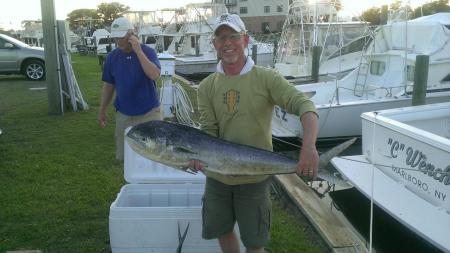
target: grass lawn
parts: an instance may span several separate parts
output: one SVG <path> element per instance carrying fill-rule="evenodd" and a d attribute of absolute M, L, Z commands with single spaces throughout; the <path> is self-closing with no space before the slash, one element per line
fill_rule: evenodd
<path fill-rule="evenodd" d="M 114 124 L 112 120 L 104 130 L 97 125 L 97 113 L 100 101 L 101 84 L 99 63 L 96 57 L 74 55 L 72 61 L 79 85 L 85 99 L 90 106 L 89 110 L 78 112 L 65 112 L 64 116 L 52 116 L 48 115 L 46 90 L 30 90 L 30 88 L 44 87 L 46 82 L 36 82 L 26 81 L 22 76 L 0 76 L 0 128 L 3 133 L 0 137 L 0 252 L 24 249 L 38 249 L 44 252 L 110 252 L 108 225 L 109 206 L 115 198 L 121 186 L 126 183 L 123 178 L 123 164 L 114 160 Z M 272 240 L 267 252 L 319 252 L 323 251 L 305 231 L 304 225 L 283 209 L 280 203 L 275 199 L 272 232 Z M 110 106 L 109 118 L 113 119 L 114 113 Z"/>

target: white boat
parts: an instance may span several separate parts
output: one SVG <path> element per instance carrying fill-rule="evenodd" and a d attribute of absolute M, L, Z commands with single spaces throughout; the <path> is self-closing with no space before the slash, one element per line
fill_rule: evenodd
<path fill-rule="evenodd" d="M 108 53 L 107 46 L 111 45 L 111 50 L 115 48 L 115 41 L 111 38 L 110 37 L 110 33 L 108 30 L 104 29 L 96 29 L 93 33 L 91 39 L 91 44 L 87 46 L 90 47 L 95 47 L 96 49 L 97 54 L 106 54 Z"/>
<path fill-rule="evenodd" d="M 310 77 L 312 64 L 313 46 L 320 46 L 322 50 L 320 56 L 320 64 L 319 75 L 342 75 L 358 67 L 364 46 L 369 38 L 369 34 L 370 30 L 366 22 L 354 21 L 344 21 L 338 17 L 336 8 L 332 2 L 317 2 L 310 4 L 304 1 L 294 1 L 289 7 L 289 12 L 284 23 L 275 59 L 275 63 L 274 67 L 294 84 L 302 82 L 305 77 Z"/>
<path fill-rule="evenodd" d="M 181 26 L 178 30 L 176 24 L 168 25 L 164 32 L 159 36 L 156 47 L 159 52 L 166 51 L 176 57 L 175 66 L 176 64 L 176 72 L 181 75 L 186 76 L 208 74 L 215 72 L 218 59 L 212 41 L 213 36 L 212 32 L 217 16 L 227 12 L 227 10 L 224 4 L 206 3 L 198 4 L 187 4 L 183 19 L 178 16 L 177 20 L 183 20 Z M 246 53 L 250 56 L 252 55 L 253 46 L 255 45 L 257 50 L 256 61 L 256 65 L 267 66 L 273 66 L 273 47 L 271 44 L 259 42 L 250 37 L 250 42 Z"/>
<path fill-rule="evenodd" d="M 176 72 L 181 75 L 186 76 L 208 74 L 215 72 L 218 60 L 215 50 L 213 46 L 210 41 L 212 34 L 209 34 L 206 36 L 209 41 L 205 41 L 209 48 L 205 51 L 197 50 L 191 47 L 190 51 L 194 53 L 188 54 L 180 54 L 176 55 L 175 66 L 176 64 Z M 245 52 L 248 57 L 252 57 L 253 53 L 254 44 L 256 47 L 257 53 L 255 61 L 255 64 L 260 66 L 271 67 L 273 64 L 273 47 L 269 44 L 255 41 L 250 35 L 250 41 L 248 46 L 248 50 Z M 197 36 L 188 33 L 184 36 Z"/>
<path fill-rule="evenodd" d="M 157 38 L 162 32 L 163 31 L 161 27 L 162 26 L 149 24 L 149 25 L 142 25 L 138 33 L 138 37 L 142 40 L 142 43 L 154 49 L 156 48 L 156 44 Z"/>
<path fill-rule="evenodd" d="M 145 44 L 150 47 L 155 49 L 156 45 L 157 37 L 163 32 L 162 26 L 164 22 L 164 18 L 166 11 L 161 11 L 163 10 L 158 11 L 152 10 L 154 11 L 127 11 L 123 16 L 128 19 L 133 25 L 136 29 L 137 34 L 136 34 L 143 44 Z"/>
<path fill-rule="evenodd" d="M 316 104 L 319 116 L 319 140 L 344 138 L 361 135 L 361 123 L 359 117 L 363 112 L 411 106 L 415 63 L 416 55 L 429 55 L 429 65 L 426 92 L 426 104 L 450 101 L 450 31 L 448 27 L 450 23 L 450 13 L 440 13 L 404 22 L 394 22 L 380 27 L 364 53 L 359 66 L 341 79 L 304 85 L 296 85 L 296 89 L 312 94 L 311 100 Z M 276 137 L 291 137 L 302 136 L 302 131 L 298 116 L 289 114 L 279 107 L 275 107 L 272 123 L 272 134 Z"/>
<path fill-rule="evenodd" d="M 392 109 L 375 112 L 362 113 L 362 136 L 363 142 L 362 149 L 363 155 L 338 158 L 333 158 L 332 163 L 354 186 L 368 197 L 373 199 L 376 204 L 407 227 L 444 252 L 450 252 L 450 102 Z"/>
<path fill-rule="evenodd" d="M 42 21 L 38 20 L 24 20 L 23 22 L 22 20 L 23 31 L 21 31 L 20 37 L 23 42 L 31 46 L 38 47 L 43 47 L 44 45 L 43 38 Z"/>

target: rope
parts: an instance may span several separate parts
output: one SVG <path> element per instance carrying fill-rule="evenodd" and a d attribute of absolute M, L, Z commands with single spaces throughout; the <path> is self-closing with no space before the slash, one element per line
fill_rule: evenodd
<path fill-rule="evenodd" d="M 196 122 L 192 119 L 192 115 L 194 112 L 193 106 L 189 97 L 183 88 L 179 83 L 174 83 L 173 88 L 173 96 L 174 100 L 173 103 L 177 120 L 182 124 L 197 128 L 200 128 L 200 124 Z"/>
<path fill-rule="evenodd" d="M 169 85 L 173 86 L 172 87 L 172 103 L 171 110 L 177 120 L 180 124 L 187 125 L 196 128 L 200 128 L 200 124 L 196 122 L 192 119 L 192 115 L 194 112 L 193 106 L 189 97 L 181 85 L 178 83 L 171 84 L 171 79 L 162 78 L 162 83 L 160 95 L 160 103 L 162 103 L 164 94 L 164 88 Z"/>
<path fill-rule="evenodd" d="M 370 224 L 370 228 L 369 233 L 370 233 L 369 240 L 369 252 L 372 253 L 373 233 L 373 207 L 374 183 L 374 166 L 372 166 L 371 176 L 371 180 L 372 184 L 371 187 L 370 206 L 370 216 L 369 220 Z M 375 140 L 375 134 L 377 115 L 379 113 L 375 112 L 374 111 L 375 116 L 373 124 L 372 140 Z M 375 141 L 373 141 L 372 144 L 372 150 L 375 150 Z M 371 152 L 372 157 L 371 158 L 372 163 L 374 160 L 373 153 L 375 152 Z"/>

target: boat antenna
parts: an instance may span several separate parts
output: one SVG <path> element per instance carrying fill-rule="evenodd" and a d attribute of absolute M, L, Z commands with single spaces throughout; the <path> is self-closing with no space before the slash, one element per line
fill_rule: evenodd
<path fill-rule="evenodd" d="M 407 74 L 407 67 L 408 61 L 407 57 L 408 53 L 408 10 L 409 2 L 408 0 L 405 4 L 404 8 L 405 14 L 405 41 L 404 60 L 404 74 L 403 72 L 404 79 L 403 77 L 404 85 L 404 94 L 407 96 L 409 96 L 407 92 L 408 79 Z"/>
<path fill-rule="evenodd" d="M 318 30 L 317 24 L 318 14 L 318 5 L 317 0 L 315 1 L 314 10 L 314 27 L 313 44 L 314 46 L 318 46 Z"/>

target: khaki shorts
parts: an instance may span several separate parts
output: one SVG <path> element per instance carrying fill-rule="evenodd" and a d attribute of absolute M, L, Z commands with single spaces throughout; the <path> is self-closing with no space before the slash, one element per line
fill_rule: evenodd
<path fill-rule="evenodd" d="M 120 160 L 124 160 L 124 132 L 127 127 L 136 125 L 140 123 L 146 122 L 152 120 L 163 120 L 163 115 L 162 108 L 161 106 L 151 110 L 147 113 L 142 115 L 132 116 L 125 115 L 117 111 L 116 114 L 116 126 L 115 130 L 116 150 L 116 159 Z"/>
<path fill-rule="evenodd" d="M 208 177 L 206 181 L 202 212 L 203 220 L 203 226 L 202 237 L 205 239 L 214 239 L 233 231 L 236 220 L 238 222 L 242 242 L 246 248 L 255 249 L 261 248 L 266 246 L 269 240 L 269 233 L 271 222 L 271 205 L 269 189 L 271 179 L 267 179 L 261 182 L 252 184 L 232 185 L 227 185 Z"/>

